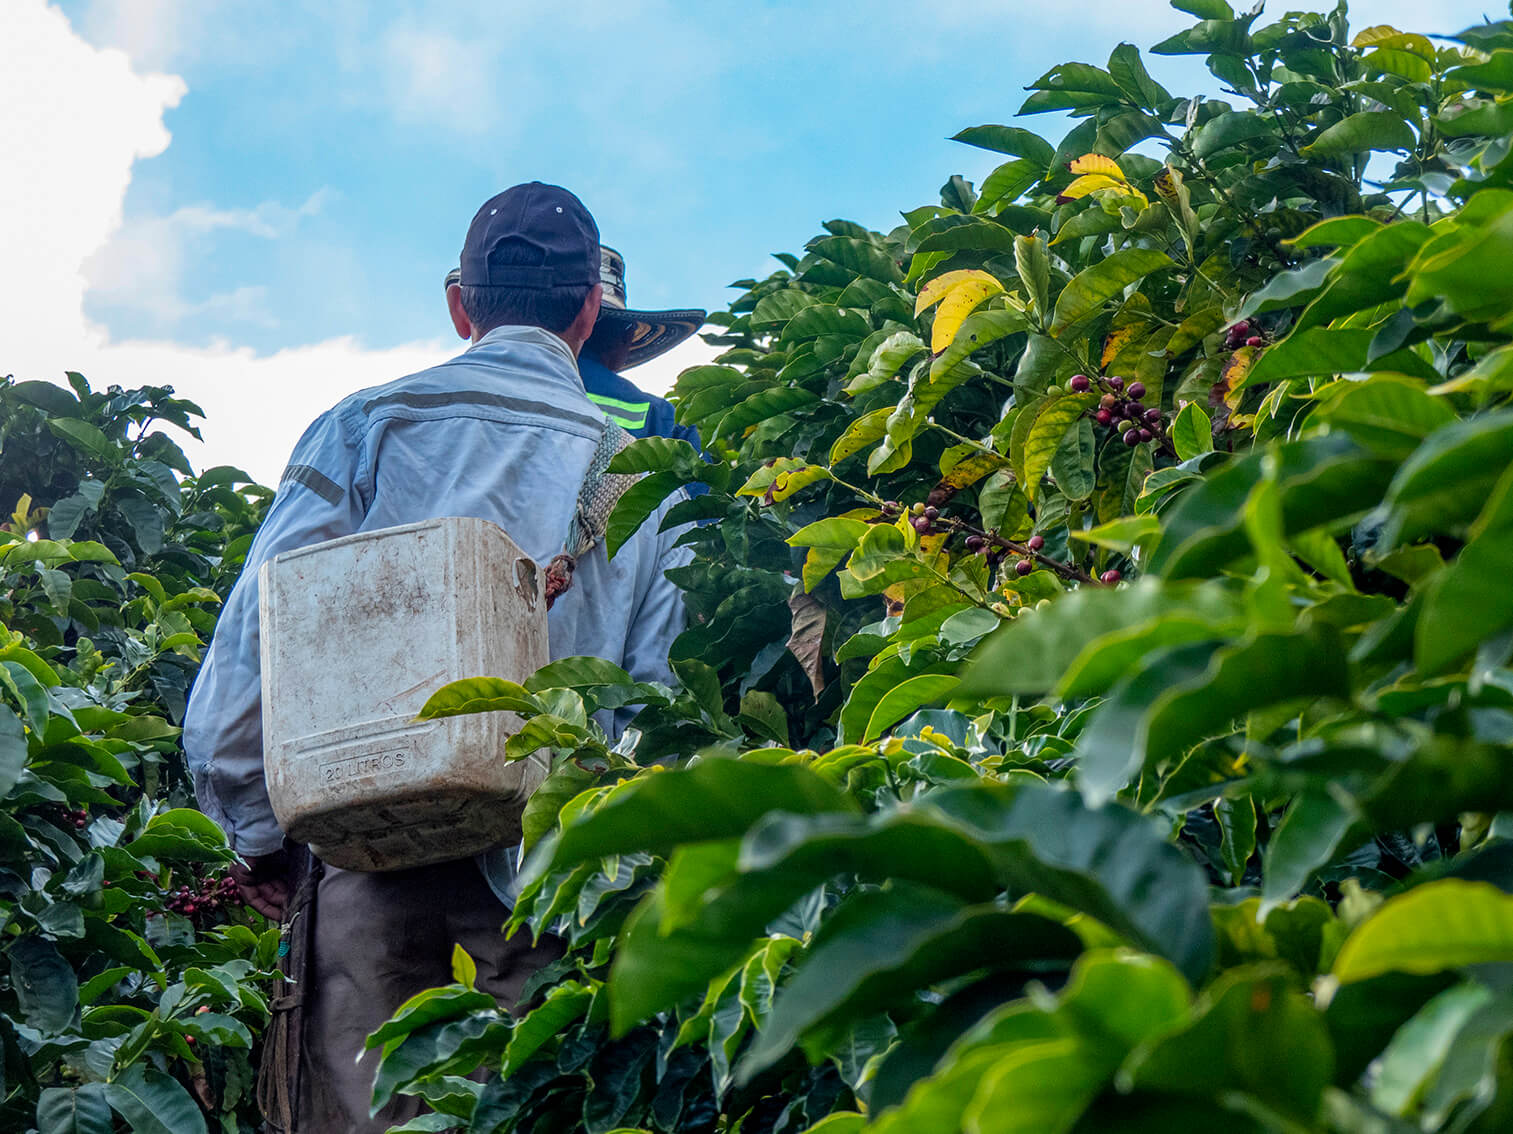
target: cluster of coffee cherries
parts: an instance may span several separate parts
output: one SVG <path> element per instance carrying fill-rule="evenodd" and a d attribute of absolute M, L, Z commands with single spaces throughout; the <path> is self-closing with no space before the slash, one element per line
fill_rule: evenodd
<path fill-rule="evenodd" d="M 86 809 L 72 809 L 60 806 L 57 810 L 57 821 L 63 826 L 81 830 L 88 825 L 89 817 Z"/>
<path fill-rule="evenodd" d="M 1143 383 L 1136 381 L 1126 384 L 1122 377 L 1110 376 L 1101 380 L 1108 391 L 1103 394 L 1093 417 L 1099 425 L 1115 429 L 1125 444 L 1132 447 L 1152 440 L 1163 431 L 1163 419 L 1160 408 L 1143 406 L 1142 401 L 1147 391 Z M 1085 375 L 1075 375 L 1067 385 L 1075 392 L 1085 392 L 1092 388 L 1092 380 Z"/>
<path fill-rule="evenodd" d="M 217 877 L 207 876 L 199 880 L 197 886 L 181 885 L 169 893 L 164 907 L 169 911 L 191 917 L 218 912 L 228 903 L 235 904 L 239 901 L 239 891 L 236 883 L 228 874 Z"/>
<path fill-rule="evenodd" d="M 1259 347 L 1265 344 L 1265 339 L 1260 335 L 1256 333 L 1257 328 L 1248 320 L 1241 320 L 1227 329 L 1225 340 L 1225 349 L 1232 351 L 1245 347 Z"/>
<path fill-rule="evenodd" d="M 985 556 L 989 564 L 996 567 L 1012 552 L 1008 549 L 994 546 L 985 536 L 973 534 L 966 537 L 965 548 L 974 554 Z M 1035 568 L 1034 560 L 1028 556 L 1021 556 L 1014 561 L 1013 570 L 1018 576 L 1023 577 L 1032 573 Z M 1038 534 L 1033 534 L 1024 541 L 1024 545 L 1030 552 L 1037 553 L 1045 546 L 1044 538 Z"/>

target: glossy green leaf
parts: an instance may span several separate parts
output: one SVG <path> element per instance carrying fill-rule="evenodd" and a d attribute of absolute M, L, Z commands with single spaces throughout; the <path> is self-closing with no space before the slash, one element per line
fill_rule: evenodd
<path fill-rule="evenodd" d="M 44 1034 L 58 1033 L 68 1027 L 78 1008 L 78 983 L 72 967 L 52 942 L 35 935 L 27 935 L 14 940 L 7 950 L 12 987 L 22 1014 L 28 1024 Z"/>
<path fill-rule="evenodd" d="M 1261 634 L 1227 647 L 1204 643 L 1175 647 L 1151 657 L 1144 667 L 1114 689 L 1093 715 L 1079 742 L 1079 783 L 1085 796 L 1095 805 L 1109 799 L 1144 768 L 1173 757 L 1250 713 L 1271 705 L 1327 697 L 1348 698 L 1351 689 L 1348 665 L 1341 643 L 1332 632 L 1314 631 L 1294 634 Z"/>
<path fill-rule="evenodd" d="M 1513 567 L 1513 473 L 1505 473 L 1469 533 L 1469 541 L 1445 572 L 1440 573 L 1431 586 L 1423 616 L 1417 621 L 1414 658 L 1421 673 L 1432 674 L 1447 668 L 1473 652 L 1479 644 L 1513 626 L 1513 596 L 1507 584 Z"/>
<path fill-rule="evenodd" d="M 1083 664 L 1078 659 L 1097 654 L 1105 637 L 1127 633 L 1166 615 L 1187 616 L 1218 631 L 1239 617 L 1238 602 L 1216 584 L 1168 587 L 1153 579 L 1144 579 L 1131 586 L 1117 588 L 1080 588 L 1043 609 L 1026 611 L 997 631 L 980 647 L 966 671 L 962 692 L 970 696 L 1041 693 L 1056 688 L 1068 671 Z"/>
<path fill-rule="evenodd" d="M 611 459 L 608 471 L 617 474 L 649 473 L 671 471 L 686 475 L 697 473 L 705 463 L 697 450 L 686 440 L 655 436 L 635 440 Z"/>
<path fill-rule="evenodd" d="M 1322 131 L 1304 150 L 1312 156 L 1330 156 L 1374 150 L 1397 151 L 1412 150 L 1417 143 L 1417 135 L 1399 115 L 1391 111 L 1363 111 L 1351 115 Z"/>
<path fill-rule="evenodd" d="M 1195 402 L 1189 402 L 1180 409 L 1169 427 L 1169 436 L 1180 460 L 1186 461 L 1213 450 L 1212 424 L 1209 415 Z"/>
<path fill-rule="evenodd" d="M 1347 938 L 1336 957 L 1332 975 L 1343 984 L 1363 980 L 1388 972 L 1429 973 L 1471 965 L 1513 962 L 1513 896 L 1487 883 L 1444 879 L 1422 885 L 1388 900 Z"/>
<path fill-rule="evenodd" d="M 1212 1098 L 1227 1092 L 1241 1092 L 1306 1126 L 1314 1123 L 1333 1070 L 1333 1055 L 1321 1014 L 1279 973 L 1262 968 L 1256 970 L 1236 969 L 1222 975 L 1202 995 L 1189 1025 L 1166 1036 L 1149 1041 L 1134 1052 L 1119 1073 L 1119 1084 L 1124 1091 L 1133 1088 Z"/>
<path fill-rule="evenodd" d="M 36 1123 L 38 1134 L 112 1134 L 114 1125 L 105 1085 L 98 1083 L 84 1083 L 76 1088 L 54 1087 L 45 1089 L 39 1094 L 36 1109 Z"/>
<path fill-rule="evenodd" d="M 727 759 L 706 759 L 684 770 L 672 771 L 625 783 L 593 814 L 567 828 L 558 839 L 542 844 L 523 872 L 522 885 L 549 869 L 610 855 L 640 851 L 664 853 L 683 843 L 736 836 L 766 813 L 777 810 L 807 813 L 855 810 L 856 804 L 814 773 L 798 766 L 765 766 Z"/>
<path fill-rule="evenodd" d="M 534 695 L 521 685 L 501 678 L 477 677 L 448 683 L 431 695 L 416 716 L 422 720 L 493 711 L 509 711 L 528 715 L 543 711 L 542 705 Z"/>
<path fill-rule="evenodd" d="M 922 707 L 940 702 L 948 698 L 961 682 L 957 677 L 946 674 L 923 674 L 903 680 L 880 698 L 872 712 L 860 742 L 868 743 L 878 738 L 889 728 Z"/>
<path fill-rule="evenodd" d="M 8 706 L 0 705 L 0 797 L 9 792 L 20 777 L 26 765 L 28 749 L 23 722 Z"/>
<path fill-rule="evenodd" d="M 1385 515 L 1379 546 L 1383 551 L 1431 533 L 1449 531 L 1477 515 L 1513 457 L 1513 411 L 1501 411 L 1437 428 L 1396 472 L 1386 492 Z"/>
<path fill-rule="evenodd" d="M 567 1026 L 587 1013 L 594 994 L 592 989 L 575 981 L 567 981 L 551 988 L 542 1002 L 517 1022 L 511 1030 L 508 1045 L 504 1051 L 501 1074 L 508 1076 L 547 1043 L 561 1034 Z"/>
<path fill-rule="evenodd" d="M 1219 115 L 1211 119 L 1198 130 L 1191 143 L 1194 152 L 1199 159 L 1206 159 L 1227 148 L 1258 139 L 1274 137 L 1275 125 L 1267 118 L 1255 112 L 1232 112 Z"/>
<path fill-rule="evenodd" d="M 1432 367 L 1411 350 L 1401 349 L 1375 359 L 1369 356 L 1376 333 L 1373 329 L 1313 327 L 1296 331 L 1281 343 L 1265 350 L 1240 384 L 1240 388 L 1293 378 L 1326 377 L 1339 374 L 1397 372 L 1432 381 L 1439 377 Z"/>
<path fill-rule="evenodd" d="M 1050 268 L 1049 258 L 1045 244 L 1038 235 L 1031 237 L 1023 236 L 1016 237 L 1014 251 L 1016 270 L 1026 295 L 1033 303 L 1038 327 L 1043 327 L 1050 314 L 1049 290 Z"/>
<path fill-rule="evenodd" d="M 123 1117 L 134 1134 L 203 1134 L 207 1129 L 202 1112 L 186 1089 L 174 1079 L 149 1065 L 136 1064 L 127 1068 L 105 1087 L 106 1096 L 112 1108 Z"/>
<path fill-rule="evenodd" d="M 605 545 L 607 553 L 611 558 L 656 510 L 668 496 L 679 488 L 684 481 L 677 472 L 656 472 L 639 479 L 621 494 L 610 515 L 606 527 Z"/>
<path fill-rule="evenodd" d="M 1040 481 L 1049 469 L 1052 460 L 1066 435 L 1089 409 L 1097 404 L 1097 395 L 1091 392 L 1083 394 L 1071 394 L 1051 399 L 1024 413 L 1034 414 L 1015 471 L 1020 483 L 1032 501 L 1040 499 Z"/>
<path fill-rule="evenodd" d="M 1063 436 L 1050 461 L 1049 473 L 1063 495 L 1074 501 L 1086 500 L 1092 493 L 1096 484 L 1096 474 L 1094 466 L 1094 434 L 1091 420 L 1083 416 Z"/>
<path fill-rule="evenodd" d="M 779 994 L 770 1019 L 740 1067 L 743 1080 L 770 1065 L 810 1030 L 831 1031 L 859 1014 L 868 1015 L 912 996 L 915 989 L 980 968 L 1069 959 L 1081 949 L 1076 936 L 1055 922 L 1034 915 L 1010 913 L 994 906 L 969 906 L 929 888 L 899 884 L 888 890 L 857 895 L 827 921 L 799 963 L 798 972 Z"/>
<path fill-rule="evenodd" d="M 1074 1041 L 1060 1040 L 1043 1043 L 1018 1045 L 1004 1054 L 986 1073 L 964 1116 L 971 1129 L 993 1134 L 1030 1134 L 1070 1131 L 1081 1113 L 1104 1086 L 1108 1073 L 1091 1061 Z"/>
<path fill-rule="evenodd" d="M 1383 456 L 1404 459 L 1433 431 L 1456 420 L 1454 412 L 1444 399 L 1432 397 L 1417 383 L 1389 375 L 1380 375 L 1359 383 L 1349 383 L 1317 408 L 1310 418 L 1311 422 L 1328 424 L 1349 434 L 1362 445 Z"/>
<path fill-rule="evenodd" d="M 931 362 L 931 379 L 942 377 L 972 354 L 1006 337 L 1027 330 L 1028 323 L 1024 314 L 1012 308 L 977 310 L 967 317 L 947 348 Z"/>
<path fill-rule="evenodd" d="M 1230 463 L 1185 494 L 1163 521 L 1163 539 L 1150 558 L 1148 569 L 1170 578 L 1201 576 L 1217 570 L 1250 551 L 1250 543 L 1243 529 L 1244 506 L 1256 484 L 1264 477 L 1275 480 L 1281 491 L 1283 534 L 1345 523 L 1359 517 L 1378 504 L 1397 470 L 1397 464 L 1372 455 L 1343 434 L 1332 434 L 1287 444 Z"/>
<path fill-rule="evenodd" d="M 1148 249 L 1128 248 L 1112 254 L 1097 264 L 1078 273 L 1066 286 L 1058 297 L 1050 327 L 1051 333 L 1058 336 L 1064 331 L 1082 321 L 1123 290 L 1152 272 L 1171 265 L 1172 261 L 1165 253 Z"/>
<path fill-rule="evenodd" d="M 1494 997 L 1490 990 L 1479 984 L 1460 984 L 1436 996 L 1396 1033 L 1382 1054 L 1379 1070 L 1371 1085 L 1372 1104 L 1390 1114 L 1406 1116 L 1431 1086 L 1469 1020 Z"/>
<path fill-rule="evenodd" d="M 962 142 L 975 147 L 1029 159 L 1036 162 L 1044 169 L 1050 166 L 1054 151 L 1052 145 L 1030 131 L 1022 128 L 998 125 L 987 125 L 964 129 L 955 135 L 952 140 Z"/>

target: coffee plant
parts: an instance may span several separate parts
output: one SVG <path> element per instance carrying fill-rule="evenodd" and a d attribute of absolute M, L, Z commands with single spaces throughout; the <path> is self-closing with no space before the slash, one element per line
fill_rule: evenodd
<path fill-rule="evenodd" d="M 957 139 L 1006 158 L 979 186 L 957 177 L 889 234 L 838 220 L 715 317 L 722 356 L 680 376 L 677 412 L 707 443 L 644 439 L 618 457 L 618 471 L 644 473 L 615 512 L 611 548 L 682 483 L 709 487 L 671 512 L 695 558 L 676 572 L 692 618 L 672 657 L 680 688 L 640 685 L 596 659 L 559 660 L 522 685 L 480 677 L 438 691 L 427 715 L 509 709 L 530 719 L 502 756 L 553 749 L 555 770 L 526 810 L 529 856 L 512 930 L 562 933 L 572 949 L 535 982 L 533 1010 L 512 1019 L 473 987 L 464 955 L 454 985 L 417 996 L 369 1041 L 384 1053 L 374 1101 L 407 1091 L 434 1108 L 408 1130 L 786 1132 L 1228 1130 L 1232 1131 L 1492 1131 L 1513 1123 L 1513 303 L 1513 20 L 1439 37 L 1347 24 L 1346 13 L 1237 14 L 1225 0 L 1181 0 L 1197 22 L 1152 53 L 1203 56 L 1224 97 L 1173 96 L 1126 43 L 1101 66 L 1065 62 L 1036 80 L 1020 114 L 1066 113 L 1072 129 L 1054 142 L 1022 126 L 976 125 Z M 641 704 L 633 730 L 611 745 L 594 714 Z"/>
<path fill-rule="evenodd" d="M 0 381 L 0 496 L 15 512 L 0 528 L 0 953 L 0 1129 L 55 1134 L 256 1130 L 254 1045 L 269 1010 L 260 985 L 274 961 L 278 933 L 231 901 L 223 866 L 233 857 L 220 830 L 197 810 L 177 739 L 189 684 L 268 495 L 235 469 L 218 467 L 196 477 L 175 442 L 155 421 L 194 433 L 198 409 L 164 388 L 92 390 L 80 375 L 68 375 L 72 391 L 49 383 Z"/>

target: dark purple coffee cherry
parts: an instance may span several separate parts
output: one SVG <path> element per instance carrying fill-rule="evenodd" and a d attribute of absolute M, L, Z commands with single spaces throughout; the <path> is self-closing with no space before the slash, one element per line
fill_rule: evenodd
<path fill-rule="evenodd" d="M 1025 545 L 1033 551 L 1039 551 L 1043 549 L 1045 545 L 1044 537 L 1038 534 L 1035 534 L 1030 536 Z"/>
<path fill-rule="evenodd" d="M 1122 439 L 1125 444 L 1132 447 L 1140 443 L 1140 431 L 1137 429 L 1129 429 L 1123 434 Z"/>
<path fill-rule="evenodd" d="M 1130 384 L 1126 392 L 1131 399 L 1138 402 L 1143 398 L 1146 392 L 1146 388 L 1142 382 L 1137 381 Z"/>
<path fill-rule="evenodd" d="M 1145 422 L 1152 427 L 1161 425 L 1162 419 L 1162 415 L 1160 409 L 1152 408 L 1145 413 L 1144 418 Z"/>
<path fill-rule="evenodd" d="M 1014 569 L 1017 575 L 1023 577 L 1033 572 L 1034 568 L 1034 564 L 1028 559 L 1020 559 L 1015 564 Z"/>
<path fill-rule="evenodd" d="M 986 545 L 986 541 L 983 536 L 973 535 L 969 535 L 965 541 L 965 546 L 968 551 L 975 553 L 980 552 Z"/>
<path fill-rule="evenodd" d="M 932 522 L 939 518 L 940 513 L 938 508 L 931 506 L 927 506 L 924 510 L 923 517 L 927 520 Z"/>
<path fill-rule="evenodd" d="M 1141 427 L 1137 432 L 1140 442 L 1148 442 L 1152 440 L 1154 435 L 1148 428 Z"/>
<path fill-rule="evenodd" d="M 1074 392 L 1080 393 L 1085 392 L 1091 389 L 1091 380 L 1084 374 L 1073 375 L 1068 384 L 1069 388 Z"/>
<path fill-rule="evenodd" d="M 1124 378 L 1117 376 L 1111 376 L 1106 379 L 1107 385 L 1114 391 L 1121 391 L 1124 387 Z"/>
<path fill-rule="evenodd" d="M 1113 413 L 1107 409 L 1101 409 L 1096 412 L 1095 419 L 1099 425 L 1106 426 L 1110 425 L 1114 421 Z"/>

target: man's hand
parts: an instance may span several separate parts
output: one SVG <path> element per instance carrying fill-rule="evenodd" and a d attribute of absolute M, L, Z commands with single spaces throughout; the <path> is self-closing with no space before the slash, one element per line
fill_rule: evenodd
<path fill-rule="evenodd" d="M 227 871 L 237 884 L 243 900 L 264 916 L 276 921 L 281 921 L 291 896 L 291 861 L 286 851 L 280 850 L 266 855 L 244 856 L 244 862 L 233 863 Z"/>

